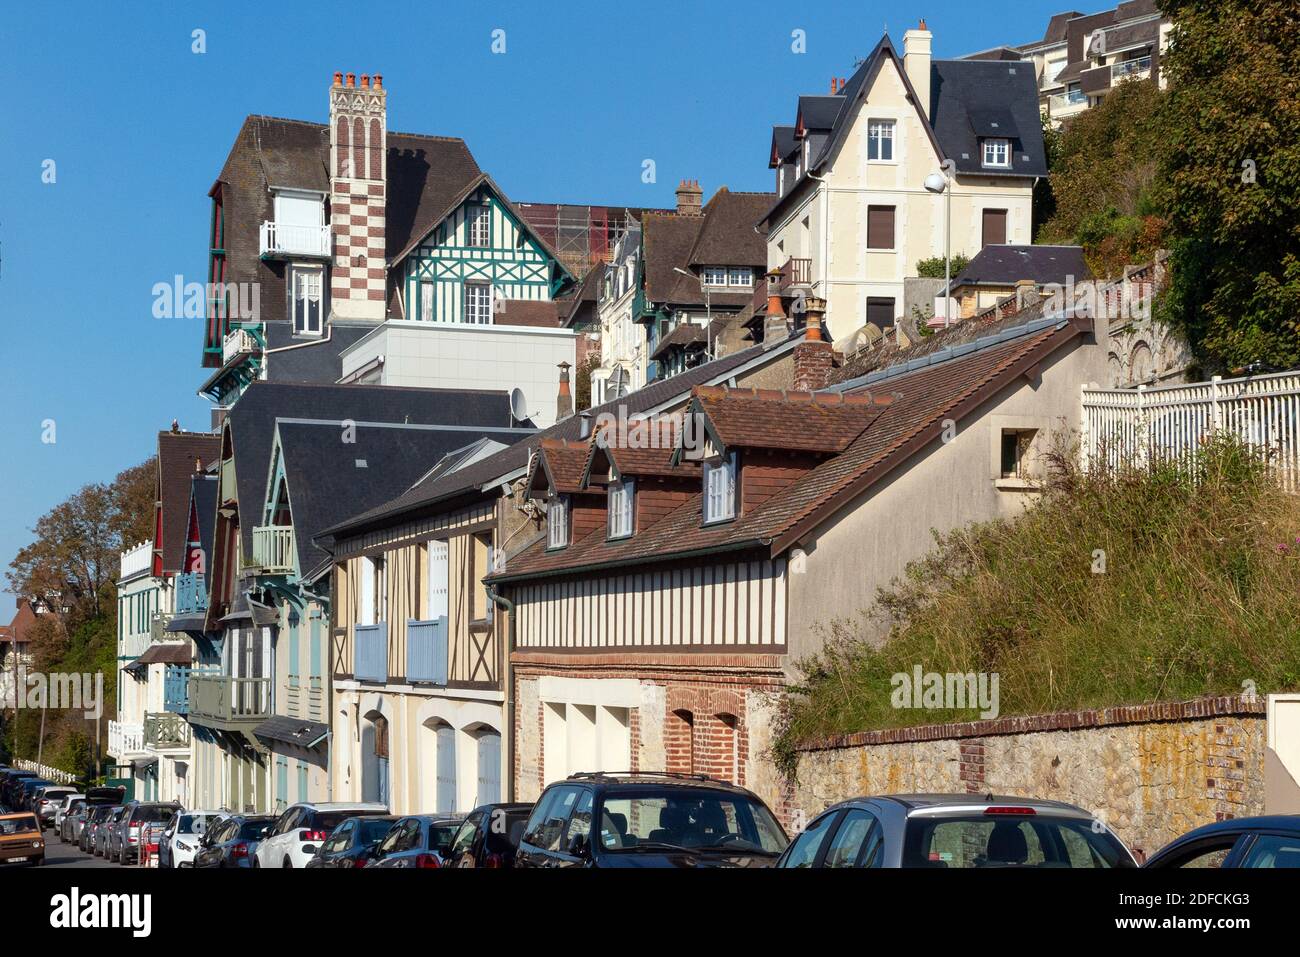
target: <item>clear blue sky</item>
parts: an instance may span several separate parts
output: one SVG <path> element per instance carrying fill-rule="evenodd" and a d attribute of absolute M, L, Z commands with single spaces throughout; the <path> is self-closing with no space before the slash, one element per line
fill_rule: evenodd
<path fill-rule="evenodd" d="M 6 93 L 0 132 L 0 567 L 6 567 L 40 515 L 86 482 L 106 480 L 151 454 L 155 433 L 177 418 L 185 428 L 208 428 L 207 402 L 198 398 L 200 330 L 197 320 L 152 318 L 152 285 L 177 275 L 204 282 L 210 188 L 244 116 L 252 112 L 324 122 L 333 71 L 382 72 L 388 90 L 389 129 L 465 137 L 478 162 L 515 200 L 670 206 L 678 179 L 699 179 L 708 197 L 719 185 L 748 190 L 772 189 L 766 157 L 772 123 L 792 121 L 796 94 L 827 92 L 831 76 L 847 76 L 888 27 L 895 41 L 923 15 L 933 33 L 936 58 L 1038 38 L 1062 0 L 904 3 L 827 2 L 792 11 L 790 3 L 447 3 L 443 2 L 253 3 L 33 3 L 10 0 L 0 14 L 0 72 Z M 656 160 L 657 184 L 642 184 L 641 163 Z M 493 30 L 505 30 L 506 53 L 491 53 Z M 42 444 L 42 421 L 56 422 L 56 443 Z M 206 31 L 206 53 L 190 52 L 195 29 Z M 806 53 L 791 52 L 795 29 L 806 34 Z M 12 615 L 12 596 L 0 595 L 0 622 Z M 41 182 L 45 160 L 55 161 L 55 183 Z"/>

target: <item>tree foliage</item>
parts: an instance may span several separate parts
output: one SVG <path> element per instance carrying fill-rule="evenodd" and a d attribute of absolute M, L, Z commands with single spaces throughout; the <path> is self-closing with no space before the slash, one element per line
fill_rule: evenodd
<path fill-rule="evenodd" d="M 943 256 L 937 256 L 918 261 L 916 269 L 917 276 L 928 278 L 945 278 L 945 261 Z M 960 253 L 951 256 L 949 271 L 950 276 L 954 278 L 960 274 L 970 262 L 970 258 Z"/>

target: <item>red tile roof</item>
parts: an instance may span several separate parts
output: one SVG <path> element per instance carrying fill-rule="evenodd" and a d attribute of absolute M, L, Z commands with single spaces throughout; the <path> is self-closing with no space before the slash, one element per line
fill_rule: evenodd
<path fill-rule="evenodd" d="M 709 431 L 727 448 L 763 448 L 835 453 L 842 452 L 882 413 L 893 399 L 887 395 L 847 395 L 827 392 L 818 393 L 784 390 L 730 389 L 723 387 L 703 387 L 695 389 L 692 410 L 705 414 Z"/>
<path fill-rule="evenodd" d="M 540 474 L 557 493 L 570 494 L 583 491 L 582 480 L 589 453 L 590 441 L 568 440 L 553 438 L 543 438 L 539 446 L 538 455 L 534 458 L 528 481 L 528 488 L 535 488 L 535 478 Z"/>

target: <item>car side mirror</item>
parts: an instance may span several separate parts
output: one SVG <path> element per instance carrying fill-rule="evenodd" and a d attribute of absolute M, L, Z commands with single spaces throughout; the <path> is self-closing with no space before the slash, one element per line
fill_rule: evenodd
<path fill-rule="evenodd" d="M 589 846 L 586 836 L 581 834 L 575 834 L 570 837 L 568 845 L 568 852 L 572 857 L 585 858 L 589 856 Z"/>

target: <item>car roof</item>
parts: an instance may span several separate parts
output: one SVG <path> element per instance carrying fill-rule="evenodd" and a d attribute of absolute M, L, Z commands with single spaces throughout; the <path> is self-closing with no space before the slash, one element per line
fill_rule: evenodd
<path fill-rule="evenodd" d="M 1300 833 L 1300 814 L 1295 815 L 1267 815 L 1226 819 L 1205 824 L 1186 833 L 1171 841 L 1170 845 L 1222 833 L 1231 833 L 1240 831 L 1277 830 Z"/>
<path fill-rule="evenodd" d="M 390 809 L 384 804 L 377 802 L 300 802 L 292 806 L 320 811 L 370 811 L 375 810 L 386 812 Z"/>
<path fill-rule="evenodd" d="M 1089 819 L 1094 816 L 1078 806 L 1054 800 L 1005 795 L 984 794 L 926 793 L 903 793 L 895 794 L 856 797 L 840 802 L 832 807 L 861 806 L 871 802 L 889 802 L 899 806 L 908 813 L 938 813 L 944 811 L 982 810 L 990 807 L 1003 806 L 1024 807 L 1065 816 L 1081 816 Z"/>
<path fill-rule="evenodd" d="M 704 790 L 722 791 L 754 797 L 751 791 L 726 781 L 702 775 L 690 775 L 671 772 L 645 772 L 583 772 L 572 774 L 562 781 L 555 781 L 549 786 L 590 784 L 602 786 L 607 789 L 636 790 L 648 787 L 694 788 Z"/>

